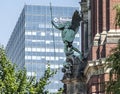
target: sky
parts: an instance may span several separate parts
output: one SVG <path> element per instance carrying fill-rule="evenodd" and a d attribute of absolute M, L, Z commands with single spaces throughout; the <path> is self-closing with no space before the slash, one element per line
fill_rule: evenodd
<path fill-rule="evenodd" d="M 4 47 L 6 46 L 12 32 L 15 26 L 18 19 L 23 8 L 25 4 L 28 5 L 42 5 L 49 6 L 51 1 L 52 6 L 69 6 L 76 7 L 80 7 L 79 2 L 81 1 L 79 0 L 1 0 L 0 3 L 1 3 L 0 6 L 0 45 L 1 43 Z"/>

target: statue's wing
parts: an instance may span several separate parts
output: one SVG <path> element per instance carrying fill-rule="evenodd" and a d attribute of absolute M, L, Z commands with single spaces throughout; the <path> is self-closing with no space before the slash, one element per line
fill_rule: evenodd
<path fill-rule="evenodd" d="M 82 19 L 80 16 L 78 11 L 76 10 L 73 15 L 72 18 L 72 20 L 70 28 L 71 29 L 75 31 L 80 25 L 80 22 Z"/>

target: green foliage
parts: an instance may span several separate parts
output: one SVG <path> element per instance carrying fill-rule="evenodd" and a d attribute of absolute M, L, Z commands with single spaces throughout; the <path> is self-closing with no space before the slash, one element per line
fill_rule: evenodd
<path fill-rule="evenodd" d="M 107 63 L 107 67 L 110 68 L 111 68 L 110 73 L 110 81 L 108 82 L 107 89 L 107 93 L 110 94 L 111 94 L 110 92 L 112 92 L 112 93 L 113 94 L 120 94 L 120 41 L 119 39 L 117 47 L 111 50 L 112 54 L 106 59 L 107 60 L 105 61 L 110 63 Z"/>
<path fill-rule="evenodd" d="M 45 86 L 49 84 L 50 83 L 49 78 L 53 76 L 56 72 L 50 70 L 50 67 L 48 63 L 48 67 L 45 72 L 43 77 L 37 82 L 36 81 L 35 77 L 29 77 L 29 79 L 26 75 L 26 71 L 25 69 L 23 70 L 18 70 L 20 71 L 15 70 L 16 68 L 16 66 L 10 62 L 7 58 L 3 49 L 3 48 L 0 47 L 0 94 L 29 94 L 27 93 L 32 94 L 47 94 L 45 90 Z"/>
<path fill-rule="evenodd" d="M 49 63 L 48 66 L 48 67 L 44 74 L 45 75 L 41 78 L 40 79 L 38 83 L 35 83 L 37 84 L 33 87 L 36 88 L 36 92 L 38 92 L 35 94 L 46 94 L 44 93 L 49 91 L 44 91 L 46 85 L 48 85 L 50 83 L 49 78 L 53 76 L 56 72 L 51 72 Z"/>
<path fill-rule="evenodd" d="M 5 55 L 5 53 L 3 49 L 1 47 L 0 50 L 0 92 L 9 93 L 11 92 L 12 93 L 16 91 L 17 90 L 16 75 L 14 71 L 15 71 L 15 66 L 14 66 L 9 62 L 11 61 L 8 61 Z"/>
<path fill-rule="evenodd" d="M 116 11 L 116 15 L 115 22 L 115 26 L 119 26 L 120 28 L 120 4 L 116 4 L 118 5 L 115 5 L 113 9 L 117 10 Z"/>

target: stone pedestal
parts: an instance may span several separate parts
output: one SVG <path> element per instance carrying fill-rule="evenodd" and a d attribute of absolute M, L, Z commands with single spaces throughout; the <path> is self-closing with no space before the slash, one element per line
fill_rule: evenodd
<path fill-rule="evenodd" d="M 70 65 L 69 69 L 66 69 L 64 66 L 63 70 L 64 74 L 62 81 L 64 84 L 64 93 L 62 94 L 87 94 L 86 91 L 87 93 L 86 85 L 85 81 L 86 79 L 83 74 L 83 71 L 86 65 L 86 63 L 80 60 L 79 57 L 72 55 L 74 56 L 70 56 L 66 58 L 66 64 L 67 62 L 69 66 Z"/>

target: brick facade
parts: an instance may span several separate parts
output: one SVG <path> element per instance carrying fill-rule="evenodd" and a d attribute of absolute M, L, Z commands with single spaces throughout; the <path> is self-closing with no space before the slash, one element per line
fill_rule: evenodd
<path fill-rule="evenodd" d="M 104 94 L 105 92 L 105 81 L 107 84 L 108 78 L 109 80 L 109 75 L 107 74 L 103 74 L 99 75 L 95 75 L 91 76 L 91 79 L 89 80 L 88 89 L 88 93 L 86 94 L 94 94 L 92 93 L 99 94 L 99 93 Z"/>
<path fill-rule="evenodd" d="M 118 39 L 120 39 L 120 31 L 119 27 L 116 31 L 115 26 L 115 19 L 116 13 L 114 9 L 113 11 L 113 7 L 117 4 L 120 3 L 120 0 L 86 0 L 84 2 L 84 6 L 86 1 L 86 5 L 89 5 L 88 12 L 83 13 L 83 18 L 87 17 L 86 16 L 86 15 L 91 17 L 88 17 L 88 33 L 89 31 L 91 35 L 86 36 L 85 35 L 85 33 L 84 28 L 82 32 L 82 36 L 84 36 L 82 40 L 86 40 L 85 38 L 91 36 L 91 39 L 87 39 L 89 40 L 87 41 L 92 40 L 91 43 L 88 42 L 83 41 L 82 44 L 82 50 L 84 55 L 87 53 L 88 53 L 88 64 L 85 69 L 84 72 L 84 73 L 87 78 L 86 82 L 88 87 L 88 91 L 87 94 L 105 94 L 105 87 L 104 87 L 107 81 L 109 81 L 109 74 L 108 76 L 109 71 L 106 71 L 104 67 L 104 62 L 106 57 L 110 55 L 111 52 L 110 52 L 112 48 L 116 47 Z M 85 47 L 86 45 L 86 43 L 88 43 L 88 45 L 89 47 Z M 83 6 L 81 6 L 82 11 L 84 10 Z M 86 50 L 90 52 L 86 52 L 87 51 L 83 48 L 89 48 Z M 82 29 L 83 27 L 84 25 L 83 23 L 81 27 Z M 89 46 L 91 44 L 93 45 L 91 46 Z M 101 73 L 101 69 L 103 70 Z M 89 3 L 87 2 L 89 1 Z"/>
<path fill-rule="evenodd" d="M 120 3 L 120 0 L 91 0 L 91 7 L 92 5 L 91 10 L 91 21 L 92 25 L 91 30 L 92 28 L 91 32 L 92 30 L 92 41 L 94 41 L 95 37 L 95 36 L 98 32 L 100 34 L 104 31 L 108 32 L 112 29 L 115 29 L 115 10 L 113 10 L 113 8 L 119 1 Z M 105 46 L 102 42 L 102 44 L 98 45 L 99 46 L 97 50 L 99 50 L 98 53 L 100 54 L 97 59 L 100 57 L 106 56 L 105 52 L 102 51 L 105 51 Z M 102 39 L 100 35 L 100 37 L 98 41 L 99 42 L 101 42 Z M 96 56 L 93 54 L 97 54 L 92 52 L 96 52 L 94 51 L 92 51 L 91 53 L 92 53 L 92 56 Z M 93 60 L 95 58 L 93 57 L 89 59 Z M 92 49 L 96 48 L 95 46 L 94 48 L 94 44 Z M 104 53 L 105 55 L 103 55 Z M 94 5 L 96 6 L 93 6 Z M 107 53 L 109 52 L 106 52 Z"/>

